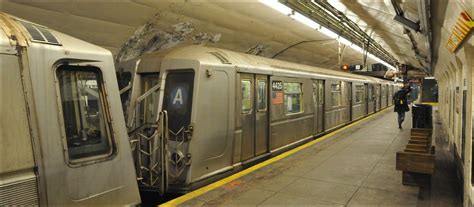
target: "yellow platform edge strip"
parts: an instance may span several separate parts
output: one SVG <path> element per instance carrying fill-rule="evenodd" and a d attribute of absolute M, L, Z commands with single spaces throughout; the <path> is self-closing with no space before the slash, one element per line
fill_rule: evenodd
<path fill-rule="evenodd" d="M 343 127 L 307 143 L 285 152 L 267 160 L 246 169 L 227 177 L 203 187 L 186 194 L 174 199 L 160 205 L 160 207 L 174 207 L 182 203 L 192 199 L 217 188 L 246 175 L 254 171 L 273 163 L 289 156 L 299 151 L 309 147 L 326 139 L 346 129 L 353 127 L 353 126 L 376 116 L 373 115 L 378 115 L 393 107 L 388 107 L 378 112 L 361 119 Z"/>
<path fill-rule="evenodd" d="M 437 102 L 421 102 L 421 104 L 425 104 L 433 106 L 438 106 L 439 103 Z"/>

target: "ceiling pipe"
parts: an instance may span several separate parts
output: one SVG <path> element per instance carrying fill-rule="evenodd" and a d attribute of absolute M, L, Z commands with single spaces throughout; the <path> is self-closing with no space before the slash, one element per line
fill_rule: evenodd
<path fill-rule="evenodd" d="M 424 34 L 426 38 L 425 45 L 426 50 L 427 48 L 427 55 L 424 60 L 428 63 L 428 70 L 432 76 L 433 73 L 432 68 L 432 39 L 431 18 L 430 1 L 428 0 L 417 0 L 417 6 L 418 14 L 420 19 L 421 31 Z"/>
<path fill-rule="evenodd" d="M 404 27 L 403 33 L 407 35 L 412 45 L 412 49 L 415 53 L 415 57 L 418 61 L 421 67 L 421 70 L 427 74 L 430 74 L 427 67 L 423 63 L 420 59 L 425 58 L 420 52 L 416 41 L 413 34 L 411 33 L 413 32 L 406 28 L 409 28 L 414 29 L 414 26 L 408 26 L 411 24 L 416 24 L 418 27 L 415 31 L 419 31 L 419 25 L 419 23 L 415 23 L 410 20 L 406 19 L 404 16 L 404 12 L 400 6 L 399 1 L 400 0 L 391 0 L 392 5 L 396 13 L 396 17 L 393 19 L 399 21 Z M 401 19 L 405 19 L 406 20 L 401 20 Z M 404 21 L 409 21 L 407 22 Z M 426 58 L 425 61 L 426 63 Z"/>
<path fill-rule="evenodd" d="M 376 42 L 368 35 L 355 23 L 348 18 L 341 12 L 333 7 L 326 0 L 308 1 L 300 1 L 280 0 L 283 4 L 317 22 L 324 27 L 328 28 L 338 35 L 346 39 L 355 45 L 367 51 L 382 60 L 394 66 L 396 66 L 398 62 L 392 55 Z"/>

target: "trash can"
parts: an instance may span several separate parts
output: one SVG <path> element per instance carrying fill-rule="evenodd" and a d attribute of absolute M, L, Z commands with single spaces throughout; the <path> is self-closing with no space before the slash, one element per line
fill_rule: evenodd
<path fill-rule="evenodd" d="M 432 121 L 432 107 L 431 105 L 423 104 L 414 104 L 412 107 L 412 128 L 433 128 Z"/>

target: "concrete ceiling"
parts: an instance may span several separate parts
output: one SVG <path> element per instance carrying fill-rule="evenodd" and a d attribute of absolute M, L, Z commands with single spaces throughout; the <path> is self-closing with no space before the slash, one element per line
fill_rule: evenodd
<path fill-rule="evenodd" d="M 348 47 L 344 51 L 341 63 L 338 58 L 339 47 L 337 40 L 332 40 L 326 36 L 254 0 L 248 1 L 166 1 L 130 0 L 104 1 L 95 2 L 67 0 L 40 2 L 31 0 L 14 1 L 4 0 L 0 9 L 5 12 L 104 47 L 112 51 L 118 60 L 126 60 L 146 52 L 187 44 L 202 44 L 270 57 L 289 46 L 301 41 L 318 40 L 317 42 L 305 43 L 292 48 L 275 58 L 338 70 L 340 63 L 363 64 L 363 55 Z M 403 26 L 393 21 L 395 12 L 389 0 L 380 1 L 366 0 L 330 0 L 331 4 L 346 15 L 383 46 L 402 63 L 410 64 L 416 67 L 420 67 L 407 35 L 403 34 Z M 415 21 L 419 19 L 415 1 L 402 1 L 401 5 L 407 17 Z M 419 45 L 424 45 L 425 37 L 420 33 L 414 33 Z M 420 51 L 426 55 L 426 47 L 421 46 Z M 369 58 L 369 63 L 373 63 Z"/>

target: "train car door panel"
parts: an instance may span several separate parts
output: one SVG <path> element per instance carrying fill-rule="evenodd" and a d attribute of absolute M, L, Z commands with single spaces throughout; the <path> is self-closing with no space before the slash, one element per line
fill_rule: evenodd
<path fill-rule="evenodd" d="M 322 132 L 324 129 L 324 106 L 325 95 L 324 91 L 325 91 L 324 85 L 325 87 L 324 80 L 318 80 L 318 101 L 316 109 L 317 109 L 317 132 Z"/>
<path fill-rule="evenodd" d="M 381 106 L 381 86 L 378 84 L 376 84 L 374 88 L 375 94 L 375 110 L 376 112 L 380 110 Z"/>
<path fill-rule="evenodd" d="M 367 114 L 371 114 L 375 112 L 375 100 L 374 89 L 374 85 L 372 84 L 366 84 L 367 92 Z"/>
<path fill-rule="evenodd" d="M 354 83 L 353 90 L 352 110 L 352 120 L 358 119 L 366 114 L 366 108 L 365 89 L 364 85 L 360 84 Z"/>
<path fill-rule="evenodd" d="M 268 106 L 268 76 L 264 75 L 245 74 L 241 73 L 240 76 L 240 86 L 241 104 L 238 105 L 241 107 L 241 121 L 242 133 L 241 156 L 241 160 L 244 161 L 265 153 L 268 152 L 268 129 L 269 125 Z"/>
<path fill-rule="evenodd" d="M 345 123 L 348 121 L 350 112 L 348 108 L 350 105 L 348 95 L 350 93 L 350 89 L 348 89 L 348 84 L 347 82 L 332 80 L 326 80 L 325 83 L 325 92 L 326 90 L 325 103 L 324 129 L 330 129 Z"/>
<path fill-rule="evenodd" d="M 256 75 L 255 82 L 256 83 L 255 88 L 255 122 L 256 126 L 255 133 L 255 156 L 257 156 L 268 152 L 268 144 L 269 115 L 268 110 L 268 93 L 269 89 L 268 84 L 268 77 L 265 75 Z"/>
<path fill-rule="evenodd" d="M 352 112 L 353 114 L 352 107 L 352 82 L 345 82 L 345 86 L 346 90 L 345 89 L 346 105 L 345 103 L 346 109 L 344 115 L 344 119 L 343 121 L 347 123 L 347 122 L 351 121 L 352 117 Z"/>
<path fill-rule="evenodd" d="M 255 153 L 254 144 L 255 138 L 254 131 L 255 133 L 255 128 L 254 91 L 254 74 L 241 74 L 240 77 L 241 101 L 241 116 L 242 138 L 242 142 L 241 147 L 242 145 L 241 159 L 245 160 L 249 159 L 253 157 Z"/>
<path fill-rule="evenodd" d="M 323 131 L 323 124 L 324 118 L 323 120 L 324 112 L 323 104 L 324 102 L 324 81 L 322 80 L 313 80 L 312 87 L 313 85 L 313 95 L 314 115 L 314 122 L 313 133 L 315 134 Z"/>
<path fill-rule="evenodd" d="M 58 93 L 58 105 L 61 110 L 60 123 L 60 129 L 64 150 L 51 149 L 42 155 L 45 161 L 45 173 L 51 175 L 57 172 L 64 172 L 66 176 L 57 178 L 64 182 L 65 188 L 57 191 L 58 180 L 45 180 L 48 187 L 48 195 L 59 195 L 61 196 L 49 196 L 48 200 L 54 204 L 67 204 L 73 201 L 79 203 L 101 202 L 105 199 L 122 195 L 130 189 L 130 184 L 136 185 L 136 180 L 128 174 L 133 172 L 133 161 L 127 158 L 128 143 L 115 144 L 126 140 L 118 139 L 125 136 L 120 129 L 114 127 L 109 110 L 111 106 L 109 98 L 106 94 L 106 89 L 103 83 L 104 77 L 99 67 L 89 66 L 61 65 L 56 69 L 56 78 Z M 57 146 L 56 143 L 43 143 L 43 146 Z M 54 142 L 55 139 L 48 139 L 44 141 Z M 124 197 L 120 200 L 127 200 L 130 198 Z M 110 182 L 111 178 L 115 182 Z M 46 166 L 55 166 L 49 168 Z"/>

